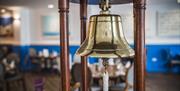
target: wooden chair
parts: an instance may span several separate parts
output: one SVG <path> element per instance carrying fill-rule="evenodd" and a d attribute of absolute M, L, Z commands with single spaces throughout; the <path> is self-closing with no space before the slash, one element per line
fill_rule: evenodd
<path fill-rule="evenodd" d="M 5 78 L 7 89 L 7 91 L 12 91 L 10 88 L 10 84 L 16 83 L 17 84 L 22 85 L 23 89 L 23 91 L 26 91 L 26 89 L 24 77 L 22 73 L 21 74 L 19 66 L 20 60 L 17 54 L 15 53 L 11 53 L 7 55 L 6 59 L 7 65 L 6 63 L 5 65 L 6 73 L 5 74 Z M 14 61 L 15 65 L 14 64 L 15 67 L 11 69 L 9 65 L 7 64 L 12 62 Z M 10 70 L 7 70 L 8 69 Z"/>
<path fill-rule="evenodd" d="M 116 85 L 118 86 L 111 86 L 109 89 L 109 91 L 128 91 L 129 88 L 133 88 L 132 87 L 129 83 L 128 80 L 128 75 L 129 71 L 132 66 L 133 63 L 133 59 L 131 58 L 123 58 L 125 59 L 121 59 L 121 61 L 119 62 L 121 62 L 124 69 L 125 69 L 124 72 L 125 74 L 124 75 L 120 75 L 119 78 L 119 82 L 117 83 L 124 83 L 125 85 L 126 86 L 122 86 Z M 127 65 L 128 61 L 130 63 L 131 64 Z"/>
<path fill-rule="evenodd" d="M 7 47 L 9 46 L 1 46 L 0 49 L 0 63 L 1 63 L 3 59 L 9 52 L 10 48 Z"/>
<path fill-rule="evenodd" d="M 30 47 L 29 52 L 26 56 L 25 59 L 25 63 L 26 65 L 31 64 L 33 67 L 29 69 L 31 71 L 36 73 L 40 73 L 41 69 L 41 63 L 39 59 L 37 58 L 38 54 L 36 49 L 32 48 L 31 49 Z"/>
<path fill-rule="evenodd" d="M 81 65 L 80 63 L 76 63 L 72 66 L 71 75 L 71 86 L 73 90 L 74 91 L 74 89 L 79 89 L 79 90 L 80 91 L 81 91 L 80 88 L 81 89 L 82 75 L 81 68 L 82 70 Z M 88 69 L 88 86 L 91 87 L 92 75 L 92 74 L 89 68 Z M 91 91 L 90 88 L 89 91 Z"/>
<path fill-rule="evenodd" d="M 5 75 L 4 71 L 4 68 L 2 64 L 0 64 L 0 91 L 6 91 L 6 82 L 4 78 L 4 73 Z"/>

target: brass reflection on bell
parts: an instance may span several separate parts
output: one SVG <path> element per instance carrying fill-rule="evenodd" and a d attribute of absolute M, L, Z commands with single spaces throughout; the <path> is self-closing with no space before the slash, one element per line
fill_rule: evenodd
<path fill-rule="evenodd" d="M 101 3 L 100 7 L 102 8 L 101 14 L 91 16 L 90 19 L 88 29 L 88 34 L 85 40 L 78 50 L 76 54 L 80 55 L 81 56 L 88 56 L 92 57 L 105 58 L 128 57 L 133 57 L 134 55 L 134 51 L 129 45 L 127 41 L 124 36 L 122 28 L 122 21 L 120 16 L 119 15 L 109 14 L 108 8 L 111 6 L 107 5 L 104 5 L 104 7 Z"/>

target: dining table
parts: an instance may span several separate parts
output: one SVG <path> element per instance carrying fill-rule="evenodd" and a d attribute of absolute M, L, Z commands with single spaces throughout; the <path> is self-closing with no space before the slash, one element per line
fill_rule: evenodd
<path fill-rule="evenodd" d="M 35 67 L 37 68 L 36 71 L 38 71 L 49 72 L 47 73 L 51 72 L 56 69 L 57 71 L 56 67 L 57 68 L 56 66 L 58 65 L 57 61 L 57 57 L 55 56 L 46 56 L 48 57 L 42 56 L 32 56 L 31 58 L 30 56 L 31 63 L 37 66 Z"/>
<path fill-rule="evenodd" d="M 120 74 L 116 73 L 118 72 L 117 66 L 116 68 L 116 65 L 109 65 L 109 67 L 107 69 L 109 76 L 109 86 L 115 85 L 121 82 L 121 78 L 125 78 L 126 75 L 124 74 Z M 98 69 L 98 65 L 91 65 L 90 68 L 92 73 L 93 83 L 96 85 L 102 86 L 103 82 L 103 73 L 105 70 L 103 67 L 99 68 Z"/>

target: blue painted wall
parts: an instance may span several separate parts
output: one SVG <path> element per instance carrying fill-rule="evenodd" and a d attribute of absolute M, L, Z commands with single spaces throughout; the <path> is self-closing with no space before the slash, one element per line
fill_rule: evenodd
<path fill-rule="evenodd" d="M 175 57 L 176 55 L 180 55 L 180 45 L 176 44 L 170 44 L 166 45 L 148 45 L 146 46 L 147 50 L 147 54 L 146 67 L 147 72 L 157 72 L 166 73 L 171 72 L 176 73 L 180 73 L 180 66 L 175 66 L 171 67 L 170 64 L 171 59 Z M 50 52 L 55 51 L 60 52 L 60 50 L 59 46 L 55 45 L 51 46 L 47 45 L 32 45 L 30 46 L 13 46 L 13 51 L 19 53 L 20 53 L 21 59 L 21 61 L 22 69 L 26 70 L 31 68 L 31 64 L 24 64 L 25 58 L 28 54 L 29 48 L 33 48 L 37 50 L 38 51 L 42 51 L 44 49 L 49 49 Z M 72 58 L 75 54 L 75 53 L 79 46 L 70 46 L 70 52 L 72 56 Z M 97 59 L 92 58 L 88 58 L 91 60 L 88 62 L 93 63 L 97 62 Z"/>
<path fill-rule="evenodd" d="M 30 61 L 32 61 L 27 59 L 28 57 L 29 49 L 32 48 L 36 49 L 37 52 L 42 51 L 44 49 L 48 49 L 51 54 L 54 50 L 55 51 L 59 53 L 60 51 L 60 47 L 56 45 L 50 45 L 52 46 L 48 45 L 37 45 L 23 46 L 17 46 L 13 45 L 12 48 L 13 48 L 13 52 L 18 53 L 16 54 L 20 54 L 19 57 L 20 55 L 21 63 L 21 69 L 24 70 L 31 70 L 29 69 L 33 68 L 33 66 Z M 69 49 L 70 49 L 70 53 L 72 56 L 73 59 L 76 52 L 76 50 L 80 47 L 78 46 L 70 46 Z M 98 59 L 96 58 L 89 58 L 89 63 L 93 63 L 98 62 Z M 27 61 L 26 65 L 25 62 L 25 61 Z"/>
<path fill-rule="evenodd" d="M 176 55 L 180 55 L 180 45 L 176 44 L 178 45 L 147 45 L 147 61 L 146 68 L 148 72 L 172 72 L 176 73 L 180 72 L 180 66 L 175 66 L 171 67 L 170 64 L 171 59 L 173 59 Z M 180 59 L 179 60 L 180 62 Z"/>

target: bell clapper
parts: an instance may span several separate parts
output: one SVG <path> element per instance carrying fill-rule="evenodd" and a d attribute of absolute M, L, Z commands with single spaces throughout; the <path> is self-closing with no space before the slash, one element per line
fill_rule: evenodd
<path fill-rule="evenodd" d="M 108 91 L 109 87 L 109 75 L 107 70 L 109 65 L 108 60 L 108 58 L 102 58 L 103 61 L 103 65 L 105 68 L 103 75 L 103 91 Z"/>

